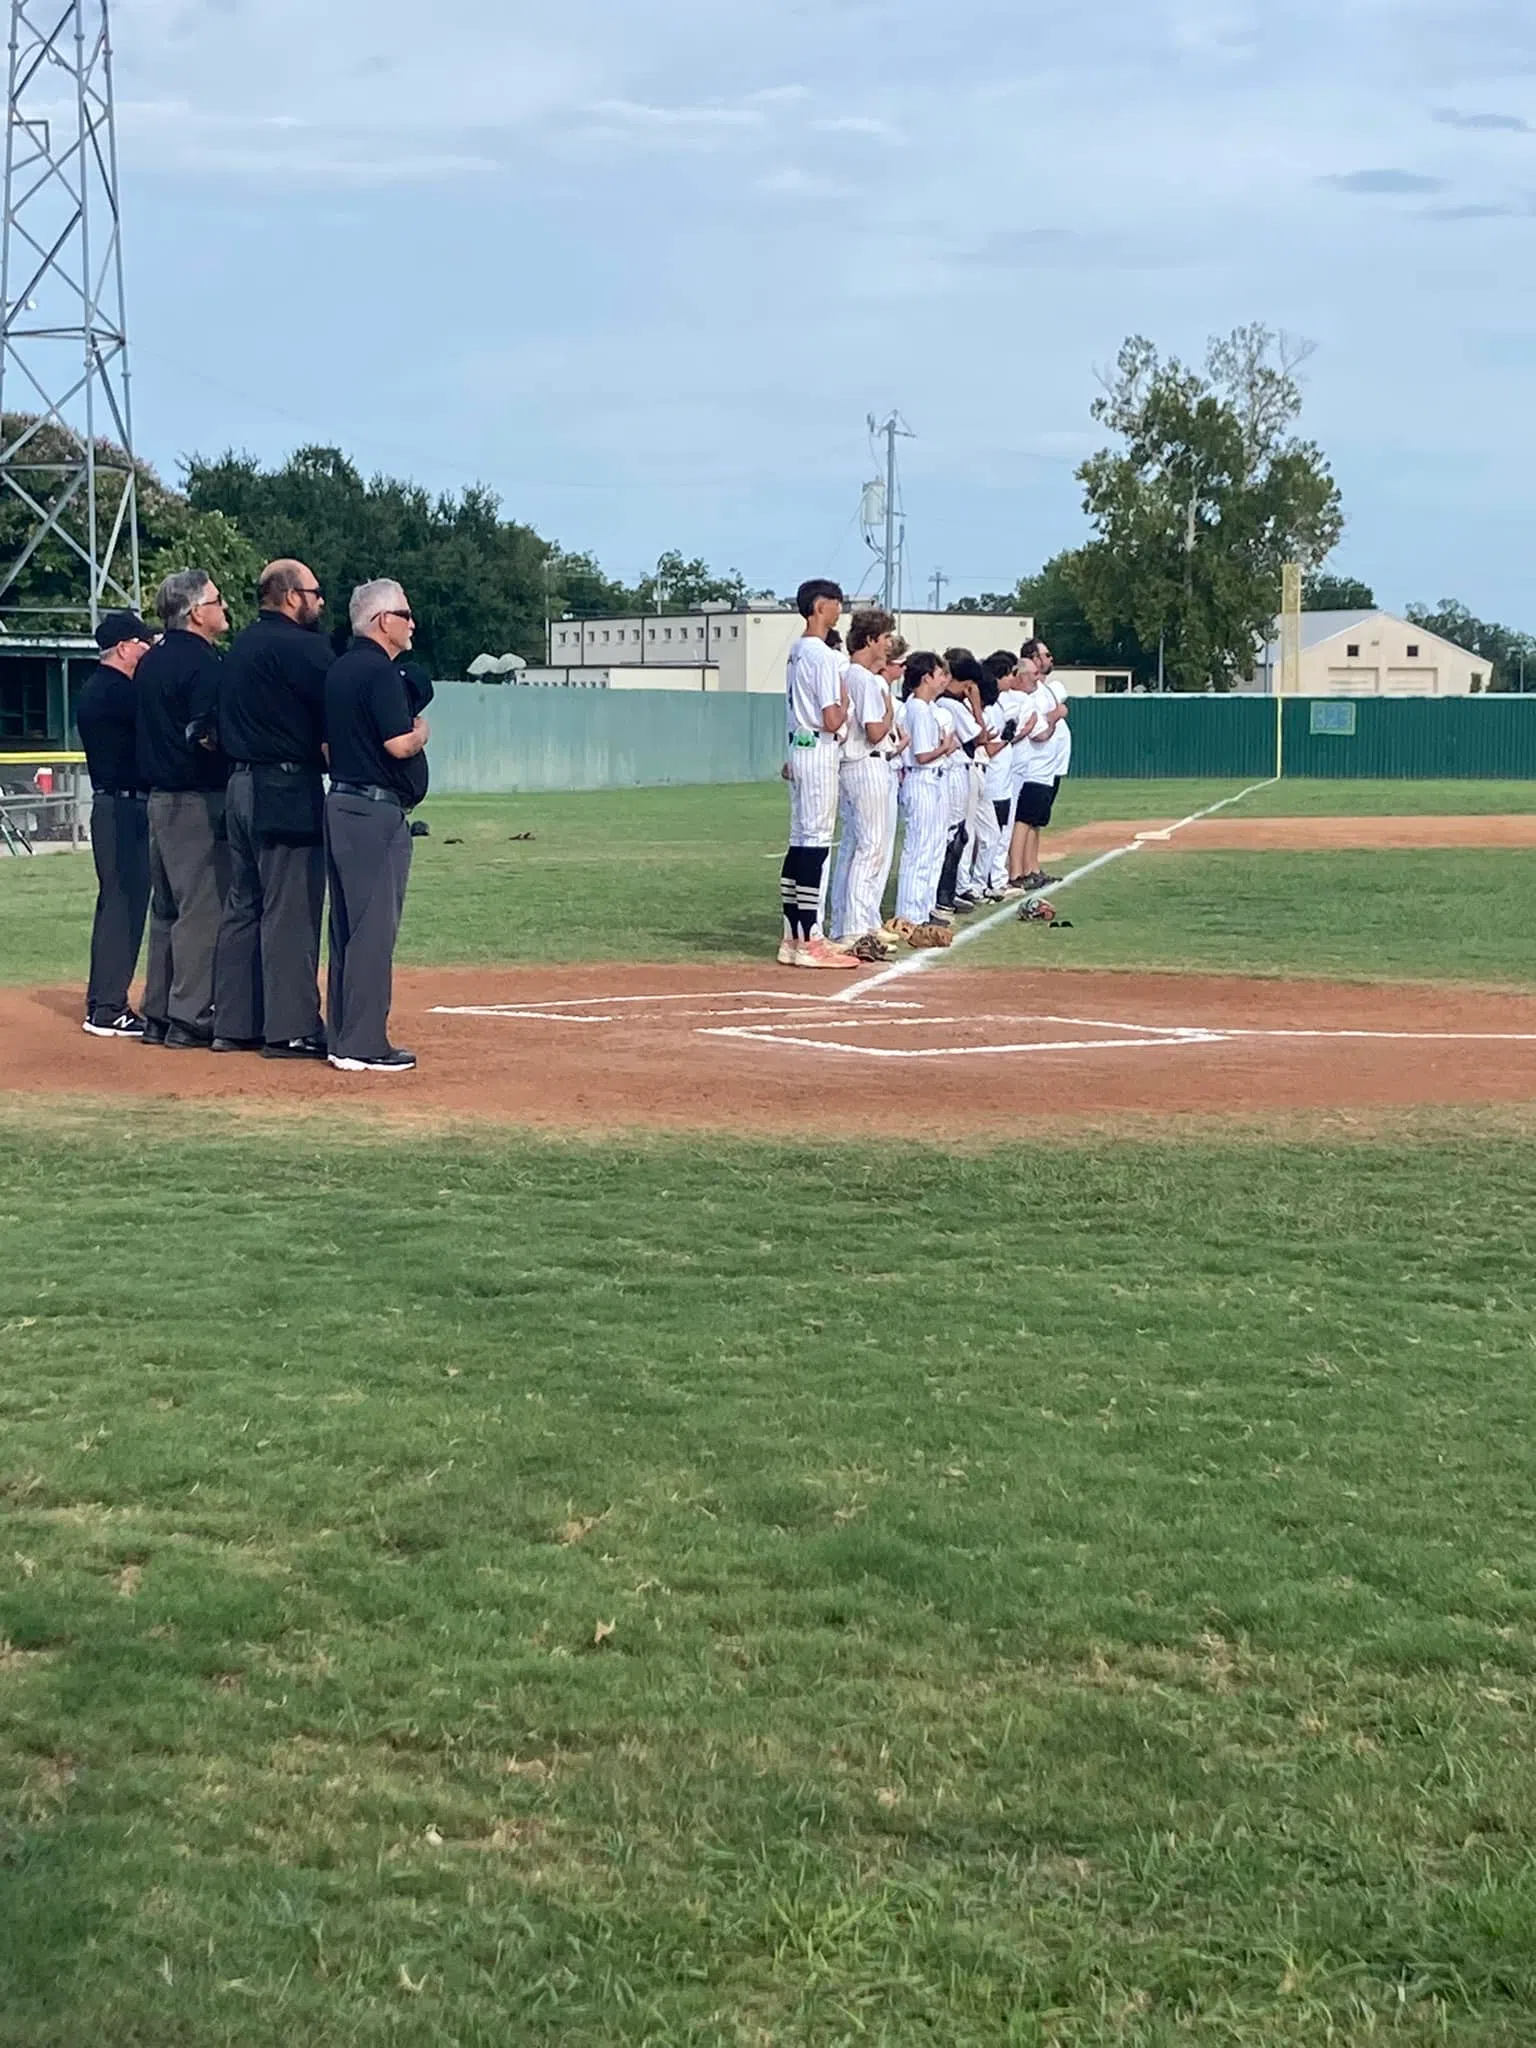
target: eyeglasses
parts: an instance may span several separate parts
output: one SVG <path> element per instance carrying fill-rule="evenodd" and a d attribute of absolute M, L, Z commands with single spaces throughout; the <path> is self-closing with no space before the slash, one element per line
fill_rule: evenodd
<path fill-rule="evenodd" d="M 221 608 L 227 608 L 226 601 L 220 596 L 213 596 L 200 601 L 190 608 L 194 611 L 200 609 L 212 607 Z"/>
<path fill-rule="evenodd" d="M 323 591 L 317 586 L 294 586 L 294 594 L 308 596 L 323 602 Z"/>

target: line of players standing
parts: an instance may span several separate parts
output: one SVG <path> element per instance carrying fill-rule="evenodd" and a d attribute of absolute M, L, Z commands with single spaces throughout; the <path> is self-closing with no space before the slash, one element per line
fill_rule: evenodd
<path fill-rule="evenodd" d="M 109 614 L 95 632 L 102 657 L 83 688 L 75 713 L 93 789 L 91 832 L 98 884 L 84 1030 L 96 1038 L 124 1038 L 171 1050 L 261 1054 L 268 1059 L 325 1061 L 346 1072 L 409 1072 L 415 1056 L 388 1041 L 393 957 L 413 846 L 407 813 L 426 795 L 429 679 L 407 659 L 415 624 L 401 585 L 387 578 L 360 585 L 350 601 L 351 646 L 338 659 L 320 626 L 325 599 L 305 564 L 280 559 L 262 571 L 258 615 L 220 658 L 216 643 L 229 631 L 228 609 L 213 577 L 195 568 L 168 576 L 156 597 L 163 635 L 132 611 Z M 320 930 L 329 891 L 328 1031 L 319 998 Z M 150 932 L 142 1015 L 129 1000 L 148 913 Z"/>
<path fill-rule="evenodd" d="M 788 757 L 784 771 L 791 799 L 790 843 L 781 874 L 781 965 L 836 969 L 892 958 L 901 943 L 920 949 L 951 944 L 955 916 L 1038 890 L 1056 879 L 1041 868 L 1040 839 L 1072 755 L 1066 697 L 1047 681 L 1054 664 L 1048 647 L 1038 638 L 980 661 L 966 648 L 908 654 L 889 613 L 871 609 L 853 614 L 844 652 L 836 630 L 846 600 L 836 583 L 813 578 L 796 595 L 805 630 L 791 648 L 787 666 Z M 883 922 L 881 912 L 895 853 L 898 817 L 904 829 L 894 913 Z M 828 864 L 834 833 L 838 835 L 837 860 Z"/>

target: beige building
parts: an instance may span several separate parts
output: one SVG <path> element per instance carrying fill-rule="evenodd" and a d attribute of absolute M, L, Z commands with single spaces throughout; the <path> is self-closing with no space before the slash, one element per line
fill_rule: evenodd
<path fill-rule="evenodd" d="M 591 687 L 600 672 L 610 678 L 596 687 L 719 690 L 725 692 L 782 693 L 789 648 L 802 629 L 794 610 L 764 601 L 738 609 L 702 607 L 682 616 L 634 616 L 552 621 L 548 630 L 548 667 L 526 670 L 518 680 L 545 687 L 566 680 Z M 1019 648 L 1035 631 L 1029 615 L 936 613 L 907 610 L 897 614 L 898 628 L 912 650 L 967 645 L 981 658 L 1000 647 Z M 841 624 L 845 634 L 852 614 L 845 614 Z"/>
<path fill-rule="evenodd" d="M 1469 695 L 1489 687 L 1492 662 L 1385 610 L 1353 612 L 1315 612 L 1302 614 L 1299 694 L 1307 696 L 1363 696 L 1426 697 Z M 1272 695 L 1281 687 L 1281 653 L 1277 635 L 1263 650 L 1260 665 L 1248 690 Z"/>

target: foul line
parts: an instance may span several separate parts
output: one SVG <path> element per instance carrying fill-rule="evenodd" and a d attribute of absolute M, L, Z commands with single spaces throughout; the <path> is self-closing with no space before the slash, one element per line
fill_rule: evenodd
<path fill-rule="evenodd" d="M 840 992 L 832 1001 L 857 1001 L 887 984 L 945 963 L 956 949 L 975 940 L 1004 922 L 1018 917 L 1017 906 L 1010 902 L 980 921 L 956 933 L 952 947 L 920 952 Z M 1162 844 L 1185 827 L 1213 815 L 1280 781 L 1273 775 L 1161 829 L 1138 833 L 1127 843 L 1102 854 L 1066 875 L 1060 883 L 1051 885 L 1052 896 L 1113 862 L 1138 851 L 1151 840 Z"/>

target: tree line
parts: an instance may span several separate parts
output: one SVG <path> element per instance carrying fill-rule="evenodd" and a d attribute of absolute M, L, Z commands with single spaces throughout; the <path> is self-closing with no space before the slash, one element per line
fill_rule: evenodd
<path fill-rule="evenodd" d="M 1307 609 L 1375 609 L 1370 587 L 1327 566 L 1345 526 L 1340 493 L 1321 448 L 1298 432 L 1308 345 L 1256 323 L 1212 339 L 1198 368 L 1162 354 L 1143 336 L 1127 339 L 1090 410 L 1109 440 L 1077 469 L 1092 535 L 1007 591 L 957 600 L 951 612 L 1029 612 L 1063 665 L 1129 668 L 1138 680 L 1180 690 L 1228 689 L 1249 675 L 1279 613 L 1282 566 L 1302 561 Z M 329 600 L 332 629 L 344 638 L 346 596 L 355 585 L 385 572 L 403 581 L 418 613 L 420 657 L 441 677 L 462 676 L 479 653 L 545 659 L 548 618 L 686 611 L 696 603 L 772 596 L 673 549 L 634 585 L 609 577 L 590 553 L 569 550 L 503 513 L 497 495 L 481 484 L 437 495 L 410 480 L 364 473 L 337 447 L 305 446 L 270 468 L 246 453 L 189 458 L 180 490 L 139 464 L 139 516 L 146 591 L 173 567 L 205 566 L 231 596 L 236 625 L 251 615 L 258 568 L 275 555 L 296 555 L 312 566 Z M 1493 690 L 1536 686 L 1536 637 L 1476 617 L 1455 599 L 1407 607 L 1411 620 L 1487 658 Z M 33 554 L 6 601 L 46 606 L 78 596 L 79 561 L 53 539 Z M 0 497 L 0 559 L 20 552 L 28 514 L 9 492 Z M 36 446 L 68 452 L 57 429 L 43 428 Z"/>

